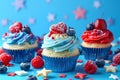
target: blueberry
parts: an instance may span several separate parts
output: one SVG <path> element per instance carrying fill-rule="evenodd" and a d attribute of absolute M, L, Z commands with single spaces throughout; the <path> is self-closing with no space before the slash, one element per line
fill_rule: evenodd
<path fill-rule="evenodd" d="M 30 68 L 30 63 L 26 62 L 22 63 L 20 65 L 21 70 L 23 70 L 28 71 Z"/>
<path fill-rule="evenodd" d="M 2 60 L 1 62 L 0 60 L 0 66 L 4 65 L 3 64 Z"/>
<path fill-rule="evenodd" d="M 93 30 L 94 28 L 94 24 L 92 23 L 93 24 L 88 24 L 86 28 L 88 30 Z"/>
<path fill-rule="evenodd" d="M 32 75 L 31 75 L 29 76 L 28 76 L 26 80 L 37 80 L 37 77 L 36 77 Z"/>
<path fill-rule="evenodd" d="M 70 36 L 75 36 L 75 30 L 71 27 L 70 26 L 67 30 L 67 35 Z"/>
<path fill-rule="evenodd" d="M 0 67 L 0 74 L 5 74 L 7 71 L 7 67 L 3 65 L 1 66 Z"/>
<path fill-rule="evenodd" d="M 102 68 L 104 67 L 105 63 L 104 59 L 97 59 L 95 62 L 97 66 L 97 67 Z"/>
<path fill-rule="evenodd" d="M 26 26 L 25 26 L 22 28 L 22 32 L 27 32 L 25 33 L 30 34 L 31 32 L 31 31 L 30 27 Z"/>
<path fill-rule="evenodd" d="M 120 53 L 120 48 L 117 48 L 114 52 L 114 54 Z"/>

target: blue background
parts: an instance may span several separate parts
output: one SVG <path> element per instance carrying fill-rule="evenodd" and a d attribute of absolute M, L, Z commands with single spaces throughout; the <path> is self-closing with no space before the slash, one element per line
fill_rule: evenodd
<path fill-rule="evenodd" d="M 49 31 L 49 26 L 53 24 L 57 23 L 61 21 L 65 22 L 68 26 L 74 27 L 76 31 L 78 37 L 80 38 L 80 37 L 85 30 L 87 24 L 94 21 L 98 18 L 103 18 L 107 21 L 108 27 L 113 33 L 115 38 L 114 41 L 117 41 L 120 35 L 119 33 L 120 31 L 120 9 L 119 11 L 120 4 L 120 0 L 73 0 L 52 0 L 50 1 L 52 2 L 48 3 L 44 0 L 25 0 L 25 8 L 23 8 L 17 11 L 15 8 L 16 7 L 12 5 L 15 0 L 0 0 L 0 35 L 1 35 L 9 30 L 9 27 L 13 22 L 18 21 L 22 22 L 24 24 L 22 25 L 28 24 L 31 28 L 34 34 L 37 35 L 41 36 L 45 33 L 48 33 Z M 79 7 L 80 7 L 86 10 L 85 19 L 79 18 L 81 19 L 76 20 L 73 11 L 77 9 Z M 51 13 L 55 14 L 55 20 L 51 22 L 50 23 L 47 19 L 47 17 L 49 13 Z M 100 1 L 101 5 L 99 8 L 95 8 L 93 4 L 94 2 L 95 1 Z M 30 24 L 28 21 L 28 20 L 31 16 L 32 17 L 36 20 L 34 24 Z M 1 22 L 4 19 L 8 19 L 8 24 L 3 26 Z M 108 80 L 109 79 L 108 76 L 110 74 L 104 75 L 100 73 L 104 80 Z M 109 26 L 108 19 L 111 18 L 114 20 L 114 24 L 110 25 Z M 90 76 L 95 78 L 95 80 L 99 80 L 98 77 L 98 75 L 100 79 L 101 77 L 97 74 L 93 75 Z M 11 78 L 11 80 L 18 80 L 20 79 L 25 80 L 24 76 L 23 78 Z M 74 74 L 72 72 L 67 74 L 69 74 L 69 76 L 73 76 Z M 64 19 L 65 14 L 66 15 L 68 16 L 68 19 Z M 5 76 L 0 76 L 4 80 L 4 78 L 8 78 Z M 2 41 L 0 37 L 0 46 L 2 42 Z M 57 80 L 55 79 L 54 78 L 50 80 Z M 18 67 L 17 67 L 13 69 L 18 69 Z M 66 79 L 62 79 L 60 80 L 64 80 Z M 105 71 L 100 71 L 103 72 Z M 66 80 L 68 79 L 67 77 Z M 54 72 L 53 74 L 55 74 Z M 41 78 L 39 79 L 41 80 Z M 107 79 L 104 79 L 105 78 Z"/>

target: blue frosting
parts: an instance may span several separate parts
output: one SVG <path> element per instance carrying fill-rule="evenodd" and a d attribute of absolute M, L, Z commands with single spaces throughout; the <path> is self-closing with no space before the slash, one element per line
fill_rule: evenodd
<path fill-rule="evenodd" d="M 77 49 L 80 43 L 79 40 L 76 36 L 69 36 L 68 38 L 62 39 L 51 39 L 48 35 L 50 34 L 48 34 L 44 36 L 44 43 L 42 44 L 42 48 L 52 49 L 56 52 L 61 52 L 67 50 L 71 51 L 75 49 L 76 47 Z"/>
<path fill-rule="evenodd" d="M 28 34 L 24 32 L 19 32 L 21 33 L 9 33 L 9 36 L 6 36 L 2 39 L 8 44 L 15 44 L 22 45 L 26 42 L 28 42 L 30 44 L 34 44 L 36 41 L 36 37 L 34 36 L 32 37 Z"/>

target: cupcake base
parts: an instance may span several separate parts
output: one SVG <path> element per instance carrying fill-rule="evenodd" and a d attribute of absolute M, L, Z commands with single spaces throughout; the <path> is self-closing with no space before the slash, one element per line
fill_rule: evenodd
<path fill-rule="evenodd" d="M 49 69 L 53 71 L 54 72 L 68 72 L 74 70 L 76 65 L 76 60 L 78 59 L 79 55 L 69 57 L 59 58 L 55 57 L 57 58 L 53 57 L 50 57 L 42 55 L 43 59 L 44 59 L 45 63 L 44 65 L 46 69 Z"/>
<path fill-rule="evenodd" d="M 29 62 L 34 58 L 35 52 L 35 48 L 23 50 L 10 50 L 3 48 L 5 52 L 11 55 L 12 57 L 12 62 L 17 63 L 25 62 Z"/>
<path fill-rule="evenodd" d="M 109 55 L 109 51 L 110 51 L 112 46 L 110 46 L 106 48 L 89 48 L 82 46 L 81 46 L 83 53 L 85 57 L 85 59 L 90 60 L 96 61 L 94 60 L 101 58 L 102 59 L 106 59 L 104 60 L 108 59 Z"/>

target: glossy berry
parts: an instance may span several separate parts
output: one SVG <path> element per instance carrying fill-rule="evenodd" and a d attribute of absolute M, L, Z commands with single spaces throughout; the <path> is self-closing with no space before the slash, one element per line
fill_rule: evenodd
<path fill-rule="evenodd" d="M 104 59 L 97 59 L 95 62 L 97 66 L 97 67 L 102 68 L 104 67 L 105 63 Z"/>
<path fill-rule="evenodd" d="M 13 33 L 17 33 L 21 31 L 22 31 L 22 23 L 18 22 L 15 22 L 14 24 L 10 26 L 10 32 Z"/>
<path fill-rule="evenodd" d="M 28 71 L 30 68 L 30 63 L 21 63 L 20 66 L 21 70 L 23 70 Z"/>
<path fill-rule="evenodd" d="M 0 67 L 0 74 L 5 74 L 7 71 L 7 67 L 3 65 L 1 66 Z"/>
<path fill-rule="evenodd" d="M 27 32 L 25 33 L 30 34 L 31 32 L 31 31 L 30 27 L 26 26 L 25 26 L 22 28 L 22 32 Z"/>
<path fill-rule="evenodd" d="M 67 32 L 66 32 L 68 36 L 75 36 L 75 32 L 73 28 L 69 27 L 67 30 Z"/>
<path fill-rule="evenodd" d="M 107 29 L 107 25 L 105 20 L 103 19 L 97 19 L 95 22 L 95 29 L 107 30 L 105 29 Z"/>
<path fill-rule="evenodd" d="M 12 33 L 16 33 L 16 29 L 14 27 L 10 27 L 10 32 Z"/>
<path fill-rule="evenodd" d="M 114 54 L 120 53 L 120 48 L 117 48 L 114 52 Z"/>
<path fill-rule="evenodd" d="M 2 61 L 2 62 L 5 66 L 9 66 L 8 65 L 12 58 L 12 56 L 10 56 L 10 55 L 6 53 L 2 53 L 0 56 L 0 61 Z"/>
<path fill-rule="evenodd" d="M 120 65 L 120 53 L 117 53 L 113 58 L 113 62 L 118 65 Z"/>
<path fill-rule="evenodd" d="M 84 69 L 87 73 L 91 74 L 94 74 L 97 70 L 97 66 L 93 61 L 89 60 L 85 63 L 84 68 Z"/>
<path fill-rule="evenodd" d="M 38 50 L 37 51 L 37 55 L 41 57 L 42 57 L 42 53 L 43 49 L 42 48 Z"/>
<path fill-rule="evenodd" d="M 4 51 L 1 47 L 0 49 L 0 56 L 3 52 L 4 54 Z"/>
<path fill-rule="evenodd" d="M 44 62 L 42 58 L 39 56 L 35 56 L 37 57 L 34 57 L 31 61 L 32 66 L 35 68 L 42 68 L 44 66 Z"/>
<path fill-rule="evenodd" d="M 94 24 L 88 24 L 86 28 L 86 30 L 93 30 L 94 28 Z"/>
<path fill-rule="evenodd" d="M 37 80 L 37 77 L 32 75 L 28 76 L 26 80 Z"/>

